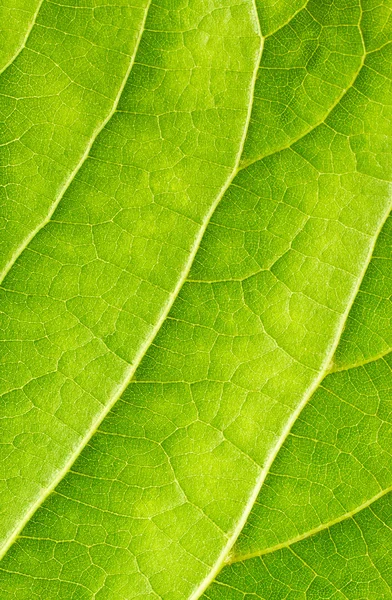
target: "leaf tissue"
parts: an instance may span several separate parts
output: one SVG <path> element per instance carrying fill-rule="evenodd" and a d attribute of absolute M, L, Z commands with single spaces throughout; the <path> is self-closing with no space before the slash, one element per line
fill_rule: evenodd
<path fill-rule="evenodd" d="M 0 600 L 392 600 L 392 242 L 391 193 L 392 171 L 392 0 L 4 0 L 0 9 L 0 329 L 1 341 Z"/>

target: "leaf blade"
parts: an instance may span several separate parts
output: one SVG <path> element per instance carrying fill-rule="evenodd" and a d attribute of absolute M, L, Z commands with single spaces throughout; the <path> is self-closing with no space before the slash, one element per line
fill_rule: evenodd
<path fill-rule="evenodd" d="M 251 5 L 247 2 L 235 10 L 241 25 L 234 34 L 223 7 L 211 18 L 201 11 L 195 18 L 201 34 L 209 36 L 210 53 L 206 61 L 194 45 L 191 16 L 185 27 L 190 27 L 190 43 L 183 49 L 185 70 L 170 68 L 170 52 L 167 66 L 177 79 L 179 99 L 172 93 L 173 74 L 166 85 L 173 98 L 160 98 L 175 111 L 165 113 L 159 126 L 159 107 L 150 115 L 151 143 L 158 128 L 162 126 L 163 150 L 159 156 L 161 141 L 151 156 L 151 179 L 159 173 L 159 163 L 174 161 L 174 169 L 181 150 L 174 145 L 167 121 L 176 119 L 176 109 L 192 72 L 191 49 L 199 67 L 193 85 L 204 93 L 198 110 L 192 103 L 188 112 L 179 113 L 177 129 L 184 128 L 182 136 L 199 134 L 199 142 L 190 149 L 184 149 L 182 162 L 187 162 L 187 170 L 181 167 L 176 175 L 182 189 L 177 196 L 170 193 L 170 180 L 151 182 L 156 199 L 155 205 L 151 203 L 149 189 L 142 190 L 135 207 L 124 206 L 121 226 L 129 229 L 122 241 L 122 256 L 113 256 L 110 270 L 105 267 L 106 253 L 112 254 L 110 244 L 100 238 L 101 230 L 121 249 L 115 238 L 120 227 L 95 211 L 96 197 L 90 194 L 91 221 L 98 231 L 93 240 L 78 195 L 86 191 L 86 175 L 93 179 L 106 170 L 110 178 L 110 161 L 102 166 L 98 154 L 106 149 L 106 141 L 125 124 L 129 128 L 130 144 L 139 145 L 133 140 L 133 106 L 141 100 L 122 98 L 114 128 L 111 120 L 110 131 L 102 130 L 106 137 L 90 154 L 73 186 L 68 189 L 51 222 L 41 229 L 3 283 L 2 297 L 5 315 L 5 334 L 9 351 L 6 392 L 10 419 L 14 417 L 14 430 L 8 431 L 6 441 L 10 444 L 20 428 L 27 432 L 8 459 L 11 478 L 23 459 L 29 458 L 19 480 L 18 502 L 11 503 L 3 499 L 12 521 L 23 511 L 28 517 L 66 471 L 89 436 L 123 390 L 163 320 L 182 283 L 209 218 L 238 160 L 249 110 L 248 96 L 252 91 L 252 82 L 260 48 Z M 13 351 L 22 338 L 32 355 L 25 355 L 26 370 L 11 370 L 14 362 Z M 37 428 L 42 440 L 54 439 L 37 453 L 43 464 L 34 464 L 28 454 L 35 453 L 36 439 L 28 430 Z M 229 71 L 225 85 L 236 98 L 229 108 L 219 96 L 225 69 Z M 200 170 L 213 158 L 222 164 L 214 164 L 214 183 L 206 184 L 206 175 Z M 135 175 L 143 174 L 140 164 L 128 167 L 128 190 L 134 192 Z M 133 236 L 136 241 L 133 255 L 144 248 L 144 262 L 138 267 L 133 256 L 126 258 Z M 127 86 L 135 85 L 135 80 L 154 70 L 142 61 Z M 123 341 L 120 323 L 119 342 L 115 338 L 117 318 L 128 321 L 129 333 Z M 241 61 L 234 60 L 234 52 L 245 37 L 248 44 Z M 95 265 L 101 291 L 97 294 L 91 262 L 97 252 L 100 258 Z M 174 48 L 184 33 L 180 20 L 170 42 Z M 193 215 L 182 214 L 176 210 L 186 198 Z M 146 128 L 146 119 L 141 111 L 138 126 L 141 136 Z M 217 156 L 216 145 L 223 135 L 226 139 L 225 148 Z M 109 310 L 100 306 L 100 294 L 111 293 L 106 299 Z M 193 207 L 190 198 L 198 190 L 201 200 Z M 92 324 L 83 301 L 96 313 Z M 160 206 L 159 195 L 167 192 L 167 206 Z M 152 103 L 155 96 L 142 93 L 142 101 Z M 192 112 L 200 130 L 189 126 Z M 121 190 L 122 203 L 134 201 Z M 153 293 L 153 298 L 141 309 L 147 293 Z M 230 44 L 222 56 L 221 49 L 230 36 Z M 106 320 L 106 340 L 99 320 Z M 154 8 L 156 21 L 162 18 L 158 8 Z M 149 57 L 148 41 L 144 46 L 144 57 Z M 128 218 L 136 213 L 142 212 L 136 221 Z M 45 357 L 43 364 L 37 362 L 38 354 Z M 80 287 L 80 297 L 74 293 L 75 285 Z M 141 163 L 143 156 L 136 154 L 136 162 Z M 238 80 L 244 87 L 237 94 Z M 43 310 L 43 320 L 34 316 Z M 218 34 L 217 22 L 224 20 Z M 10 521 L 4 520 L 3 526 L 10 528 Z M 170 259 L 172 263 L 169 271 L 165 262 Z M 120 309 L 127 300 L 127 312 Z M 126 165 L 118 171 L 122 178 Z M 35 275 L 23 277 L 27 270 Z M 120 291 L 123 298 L 113 298 Z M 234 112 L 237 124 L 231 123 Z M 21 324 L 31 321 L 27 328 Z"/>
<path fill-rule="evenodd" d="M 6 24 L 1 30 L 0 63 L 0 74 L 10 65 L 23 48 L 33 26 L 41 4 L 41 0 L 36 0 L 32 3 L 22 0 L 18 3 L 12 2 L 2 2 L 0 17 L 2 23 Z"/>
<path fill-rule="evenodd" d="M 244 524 L 270 464 L 304 404 L 325 373 L 346 322 L 389 205 L 390 166 L 385 158 L 388 109 L 374 128 L 380 84 L 386 78 L 384 45 L 367 63 L 352 87 L 322 125 L 288 149 L 237 174 L 206 229 L 187 281 L 144 357 L 134 378 L 62 481 L 29 523 L 24 534 L 5 559 L 4 579 L 15 583 L 19 600 L 30 577 L 38 578 L 28 590 L 37 597 L 143 597 L 198 598 L 224 562 L 227 553 Z M 70 312 L 92 331 L 107 349 L 127 364 L 133 340 L 129 321 L 113 336 L 103 316 L 94 322 L 82 305 L 69 300 Z M 75 193 L 61 206 L 57 218 L 67 229 L 74 252 L 84 235 L 74 238 L 75 226 L 85 218 Z M 110 170 L 116 167 L 115 150 L 122 133 L 115 122 L 90 157 Z M 118 112 L 130 114 L 128 104 L 139 98 L 138 109 L 150 111 L 150 102 L 138 94 L 138 86 L 131 85 L 124 95 Z M 159 206 L 172 209 L 173 197 L 162 195 L 167 173 L 163 168 L 151 182 Z M 150 55 L 136 66 L 141 73 L 152 56 L 160 71 L 159 32 L 147 32 Z M 136 306 L 138 315 L 145 319 L 145 301 L 165 282 L 154 272 L 155 284 Z M 86 198 L 93 219 L 97 219 L 88 191 L 88 178 L 83 168 L 77 186 Z M 35 250 L 60 260 L 49 234 Z M 117 244 L 115 254 L 103 256 L 119 267 L 125 256 Z M 365 33 L 366 44 L 375 46 L 386 37 Z M 171 120 L 161 121 L 164 133 L 172 143 Z M 55 295 L 64 294 L 63 275 L 56 280 Z M 107 229 L 94 238 L 102 253 Z M 160 94 L 154 94 L 155 107 L 165 107 Z M 224 165 L 226 149 L 214 147 Z M 190 216 L 187 227 L 198 225 L 198 218 Z M 194 139 L 184 139 L 180 148 L 192 146 Z M 23 565 L 18 574 L 11 572 L 14 564 Z M 127 165 L 128 155 L 123 153 L 121 166 Z M 22 559 L 27 551 L 33 566 Z M 361 102 L 361 94 L 366 95 L 367 110 Z M 60 252 L 69 257 L 69 251 L 64 244 Z M 179 217 L 184 217 L 184 205 L 180 205 Z M 60 364 L 66 375 L 69 363 Z M 341 116 L 350 108 L 350 119 Z M 107 300 L 108 292 L 96 294 Z M 86 378 L 77 382 L 86 387 Z M 387 103 L 387 88 L 382 99 Z"/>
<path fill-rule="evenodd" d="M 103 124 L 115 107 L 119 89 L 123 86 L 136 51 L 147 3 L 143 1 L 133 8 L 126 5 L 117 7 L 111 2 L 83 7 L 50 3 L 45 0 L 39 4 L 24 44 L 0 77 L 3 125 L 1 154 L 2 170 L 2 197 L 6 200 L 4 212 L 5 226 L 1 242 L 1 282 L 23 249 L 50 216 L 67 186 L 74 176 Z M 113 62 L 110 79 L 104 79 L 109 70 L 106 64 L 110 58 Z M 104 26 L 106 31 L 101 43 L 97 45 L 97 39 Z"/>
<path fill-rule="evenodd" d="M 243 524 L 253 500 L 267 472 L 265 461 L 271 450 L 268 428 L 272 425 L 286 436 L 295 418 L 301 407 L 299 399 L 307 400 L 307 387 L 318 383 L 328 365 L 372 252 L 377 236 L 389 209 L 389 197 L 386 191 L 379 205 L 378 221 L 373 221 L 373 235 L 369 236 L 356 231 L 356 243 L 352 245 L 358 253 L 355 274 L 348 287 L 345 302 L 332 311 L 317 294 L 325 294 L 317 278 L 313 283 L 314 309 L 322 310 L 324 335 L 327 315 L 331 326 L 322 352 L 318 356 L 318 367 L 313 363 L 284 370 L 266 371 L 266 363 L 259 351 L 267 341 L 265 316 L 258 336 L 254 336 L 257 319 L 248 307 L 245 321 L 241 306 L 240 282 L 223 281 L 213 284 L 189 281 L 180 294 L 181 303 L 174 304 L 171 315 L 141 366 L 135 381 L 92 439 L 69 475 L 29 525 L 29 552 L 35 554 L 48 536 L 46 530 L 50 523 L 51 536 L 57 541 L 45 543 L 48 553 L 56 542 L 86 562 L 89 550 L 84 545 L 64 540 L 63 528 L 72 512 L 81 527 L 86 517 L 80 506 L 88 491 L 88 510 L 92 519 L 104 519 L 104 528 L 113 535 L 115 530 L 126 528 L 131 536 L 127 549 L 117 549 L 117 564 L 128 565 L 125 578 L 126 594 L 154 594 L 158 597 L 177 593 L 178 597 L 200 595 L 203 589 L 199 583 L 192 592 L 188 585 L 192 572 L 209 584 L 208 574 L 221 567 L 223 557 Z M 246 380 L 252 401 L 264 401 L 256 396 L 260 385 L 260 372 L 266 389 L 275 376 L 275 382 L 269 392 L 277 398 L 288 398 L 283 377 L 290 387 L 292 404 L 288 409 L 280 404 L 275 423 L 264 420 L 264 446 L 250 448 L 243 434 L 245 429 L 238 415 L 238 395 Z M 209 410 L 204 395 L 204 385 L 210 398 L 215 385 L 215 400 L 227 413 L 226 424 L 214 421 L 214 414 L 199 422 L 196 415 Z M 207 363 L 186 358 L 190 340 L 217 350 Z M 217 320 L 213 303 L 219 299 L 218 286 L 223 290 L 222 311 L 230 298 L 232 313 L 240 318 L 233 330 L 230 319 Z M 239 336 L 238 357 L 228 372 L 219 373 L 219 365 L 229 357 L 231 345 L 240 330 L 248 335 Z M 167 432 L 164 424 L 173 420 L 173 407 L 190 404 L 185 422 L 172 425 Z M 121 513 L 114 518 L 116 499 L 124 494 L 130 499 L 125 504 L 132 506 L 132 519 Z M 145 423 L 151 411 L 161 414 L 160 420 L 148 430 L 153 439 L 146 444 Z M 301 161 L 306 173 L 317 180 L 318 172 L 305 160 L 290 152 L 288 160 Z M 306 237 L 307 251 L 310 256 L 320 251 L 317 218 L 313 246 Z M 113 483 L 104 483 L 114 463 L 124 475 L 124 481 L 116 474 Z M 20 540 L 11 550 L 10 560 L 24 550 L 24 541 Z M 335 267 L 344 266 L 344 253 L 337 235 L 338 261 Z M 146 476 L 151 461 L 160 467 L 152 480 Z M 105 553 L 94 557 L 96 568 L 103 569 Z M 218 336 L 229 341 L 226 352 L 215 343 Z M 228 195 L 218 207 L 221 214 L 232 202 Z M 94 458 L 109 452 L 108 461 L 99 466 Z M 82 580 L 66 571 L 75 586 L 81 586 Z M 373 196 L 359 196 L 371 206 L 374 215 Z M 249 341 L 254 339 L 255 360 L 251 360 Z M 305 345 L 300 343 L 298 359 L 303 362 Z M 154 488 L 157 483 L 166 489 L 162 498 Z M 251 373 L 249 366 L 261 363 L 262 370 Z M 236 467 L 238 486 L 233 487 L 233 463 Z M 205 289 L 199 300 L 190 298 L 199 289 Z M 241 356 L 241 337 L 245 340 L 246 356 Z M 173 561 L 173 568 L 167 566 L 168 547 Z M 326 262 L 322 277 L 329 277 L 330 267 Z M 213 285 L 215 290 L 208 303 L 205 296 Z M 228 392 L 234 385 L 234 401 L 229 402 Z M 208 324 L 215 322 L 216 332 L 208 333 Z M 295 362 L 286 354 L 286 368 Z M 114 494 L 108 496 L 107 485 L 113 486 Z M 209 539 L 209 545 L 203 547 L 200 539 Z M 258 284 L 260 278 L 256 275 L 249 281 Z M 301 292 L 294 280 L 293 293 Z M 294 387 L 293 372 L 300 374 Z M 112 575 L 110 586 L 119 586 Z M 245 414 L 253 414 L 248 402 Z M 346 251 L 351 258 L 351 245 L 346 245 Z M 293 184 L 298 185 L 298 168 Z M 283 440 L 278 437 L 275 452 Z M 297 201 L 303 202 L 302 188 Z M 352 212 L 352 217 L 357 224 L 358 215 Z M 260 303 L 256 302 L 254 310 L 260 311 Z M 287 169 L 275 173 L 277 179 Z M 140 537 L 141 522 L 145 535 Z M 238 376 L 230 382 L 238 367 Z M 195 396 L 190 398 L 189 384 Z M 178 382 L 178 372 L 185 379 Z M 175 353 L 171 349 L 174 342 L 177 348 Z M 246 430 L 253 432 L 248 421 Z M 228 532 L 231 537 L 224 547 Z M 240 369 L 247 367 L 240 378 Z M 197 560 L 188 559 L 196 553 Z M 207 564 L 200 567 L 200 559 Z M 311 360 L 316 360 L 312 349 Z M 210 243 L 206 236 L 203 243 Z"/>
<path fill-rule="evenodd" d="M 277 592 L 281 598 L 301 598 L 322 597 L 355 600 L 365 597 L 369 599 L 383 598 L 387 599 L 391 597 L 391 587 L 389 563 L 391 542 L 390 515 L 390 506 L 391 498 L 389 493 L 353 517 L 286 549 L 271 554 L 259 559 L 252 559 L 247 563 L 238 563 L 234 569 L 223 571 L 217 581 L 204 596 L 212 600 L 222 598 L 239 599 L 249 594 L 256 599 L 269 600 L 275 597 Z"/>
<path fill-rule="evenodd" d="M 363 368 L 353 368 L 348 371 L 328 375 L 294 426 L 269 474 L 269 478 L 234 549 L 233 557 L 262 553 L 274 548 L 288 545 L 350 516 L 387 492 L 392 484 L 392 477 L 389 466 L 391 461 L 388 446 L 388 429 L 390 425 L 390 397 L 391 369 L 390 356 L 368 364 Z"/>
<path fill-rule="evenodd" d="M 328 10 L 311 0 L 280 29 L 266 40 L 266 51 L 262 60 L 255 91 L 255 98 L 247 141 L 242 160 L 244 166 L 292 145 L 317 126 L 326 121 L 328 116 L 354 83 L 363 66 L 367 52 L 362 31 L 362 11 L 359 5 L 354 6 L 346 3 L 337 10 L 332 7 Z"/>

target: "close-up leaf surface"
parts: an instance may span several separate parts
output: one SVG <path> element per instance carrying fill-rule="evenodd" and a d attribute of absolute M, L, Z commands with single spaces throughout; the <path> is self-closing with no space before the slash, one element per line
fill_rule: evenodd
<path fill-rule="evenodd" d="M 3 3 L 0 51 L 1 329 L 1 600 L 151 600 L 223 600 L 392 599 L 392 459 L 391 296 L 392 5 L 390 0 L 315 0 L 292 2 L 264 0 L 158 0 L 45 0 L 33 3 L 9 0 Z"/>
<path fill-rule="evenodd" d="M 16 56 L 24 47 L 32 27 L 35 22 L 42 0 L 3 0 L 0 9 L 0 31 L 1 35 L 0 40 L 0 72 L 3 72 L 14 60 Z"/>

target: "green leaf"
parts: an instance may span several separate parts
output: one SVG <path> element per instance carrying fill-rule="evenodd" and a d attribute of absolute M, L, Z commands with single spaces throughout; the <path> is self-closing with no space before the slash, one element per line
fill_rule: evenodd
<path fill-rule="evenodd" d="M 391 549 L 392 545 L 391 518 L 391 494 L 388 494 L 357 514 L 305 540 L 264 556 L 237 563 L 222 572 L 218 579 L 203 597 L 210 600 L 228 599 L 233 600 L 259 600 L 322 598 L 368 600 L 390 599 L 392 583 L 391 570 Z"/>
<path fill-rule="evenodd" d="M 255 89 L 253 111 L 243 155 L 243 164 L 247 164 L 273 152 L 287 147 L 323 121 L 353 84 L 363 64 L 366 51 L 364 37 L 359 21 L 359 6 L 344 2 L 339 6 L 314 0 L 306 3 L 305 7 L 265 39 L 265 48 Z M 280 8 L 291 12 L 294 7 L 291 3 L 281 3 L 274 9 Z M 264 15 L 264 3 L 260 1 L 259 14 Z"/>
<path fill-rule="evenodd" d="M 24 46 L 35 20 L 41 4 L 41 0 L 3 0 L 0 9 L 0 72 L 4 71 L 14 59 Z"/>
<path fill-rule="evenodd" d="M 327 376 L 295 424 L 272 467 L 262 492 L 237 543 L 233 555 L 238 556 L 256 554 L 301 538 L 346 517 L 392 488 L 391 452 L 392 410 L 391 378 L 392 355 L 365 365 Z"/>
<path fill-rule="evenodd" d="M 279 2 L 242 0 L 156 2 L 119 0 L 45 1 L 21 13 L 13 3 L 8 10 L 15 16 L 1 61 L 0 90 L 3 216 L 1 305 L 2 457 L 1 496 L 3 553 L 0 574 L 2 600 L 91 599 L 306 598 L 389 598 L 391 451 L 391 225 L 392 43 L 391 5 L 365 0 Z"/>
<path fill-rule="evenodd" d="M 367 363 L 378 356 L 382 356 L 388 353 L 392 346 L 392 305 L 391 301 L 392 291 L 392 273 L 390 263 L 392 256 L 392 217 L 389 217 L 379 236 L 373 256 L 349 316 L 334 358 L 334 369 L 339 370 L 351 365 Z"/>
<path fill-rule="evenodd" d="M 223 6 L 210 14 L 202 7 L 195 11 L 166 14 L 164 7 L 149 7 L 146 2 L 138 9 L 101 4 L 87 9 L 47 2 L 42 4 L 26 47 L 4 73 L 10 112 L 6 130 L 19 137 L 4 148 L 17 165 L 6 169 L 9 179 L 4 188 L 31 202 L 20 190 L 31 180 L 46 191 L 29 188 L 39 208 L 32 222 L 23 210 L 23 227 L 31 228 L 26 239 L 14 226 L 12 197 L 7 198 L 9 233 L 13 241 L 20 234 L 17 250 L 7 267 L 2 292 L 4 352 L 2 389 L 8 426 L 4 438 L 4 505 L 7 511 L 2 523 L 2 537 L 11 539 L 67 470 L 108 411 L 126 387 L 171 306 L 188 271 L 210 215 L 231 178 L 242 148 L 260 45 L 252 6 L 248 1 L 237 7 Z M 58 152 L 64 155 L 64 128 L 75 119 L 72 108 L 66 107 L 63 92 L 79 113 L 95 104 L 87 88 L 93 84 L 100 102 L 113 92 L 110 88 L 116 81 L 116 68 L 123 78 L 95 140 L 91 136 L 81 158 L 73 155 L 72 170 L 59 190 L 50 178 L 40 179 L 39 172 L 47 173 Z M 21 123 L 9 96 L 26 94 L 26 86 L 35 103 L 26 105 L 30 119 Z M 34 60 L 30 70 L 42 70 L 34 91 L 19 74 L 28 67 L 31 54 Z M 55 118 L 54 127 L 31 125 L 31 119 L 44 119 L 42 104 Z M 54 48 L 50 60 L 34 46 Z M 77 80 L 74 84 L 63 74 L 67 66 Z M 123 52 L 133 40 L 133 54 Z M 78 139 L 72 138 L 68 143 L 79 148 Z M 47 70 L 52 86 L 44 81 Z M 113 45 L 109 53 L 101 44 Z M 55 90 L 53 104 L 47 96 Z M 55 70 L 55 59 L 64 62 Z M 101 75 L 110 69 L 110 78 Z"/>

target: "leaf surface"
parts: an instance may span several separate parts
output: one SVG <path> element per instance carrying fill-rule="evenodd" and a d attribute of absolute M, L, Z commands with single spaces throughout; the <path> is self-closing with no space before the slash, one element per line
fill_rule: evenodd
<path fill-rule="evenodd" d="M 4 412 L 3 556 L 0 585 L 4 599 L 102 599 L 291 598 L 387 598 L 391 475 L 390 253 L 391 49 L 390 5 L 364 0 L 319 3 L 258 1 L 257 12 L 266 43 L 257 72 L 262 45 L 254 6 L 250 1 L 192 2 L 174 8 L 163 1 L 133 8 L 101 0 L 86 7 L 43 1 L 26 41 L 0 77 L 26 95 L 23 77 L 31 49 L 41 70 L 43 57 L 85 79 L 74 84 L 96 92 L 109 81 L 83 68 L 95 56 L 94 68 L 105 72 L 113 44 L 125 61 L 114 61 L 122 73 L 97 111 L 102 120 L 87 119 L 91 100 L 75 104 L 67 150 L 57 150 L 71 113 L 49 110 L 52 126 L 41 120 L 50 74 L 43 67 L 39 101 L 24 106 L 33 116 L 33 154 L 24 154 L 30 125 L 12 108 L 5 123 L 15 137 L 6 170 L 6 198 L 14 189 L 18 218 L 6 216 L 10 243 L 2 288 Z M 63 70 L 52 78 L 54 103 L 59 101 Z M 94 45 L 104 29 L 105 51 Z M 129 44 L 133 30 L 133 49 L 119 50 L 117 43 Z M 24 207 L 19 198 L 30 177 Z M 380 536 L 386 546 L 383 554 L 374 541 Z M 35 219 L 26 218 L 34 205 Z"/>
<path fill-rule="evenodd" d="M 257 600 L 320 598 L 332 598 L 338 600 L 386 600 L 391 598 L 391 547 L 392 543 L 391 522 L 391 495 L 388 494 L 364 509 L 359 513 L 309 538 L 284 549 L 265 556 L 238 563 L 221 573 L 218 580 L 203 597 L 213 600 L 227 599 L 234 600 L 252 599 Z"/>
<path fill-rule="evenodd" d="M 42 0 L 38 3 L 29 3 L 29 21 L 23 30 L 23 38 L 14 37 L 15 44 L 11 56 L 3 55 L 6 62 L 0 76 L 0 90 L 2 127 L 1 162 L 3 220 L 4 226 L 1 241 L 0 279 L 4 278 L 24 249 L 51 216 L 84 162 L 97 135 L 116 108 L 123 87 L 133 64 L 149 1 L 141 0 L 133 6 L 126 2 L 119 6 L 116 0 L 91 2 L 84 6 L 77 3 L 57 2 Z M 9 9 L 6 4 L 0 9 L 13 15 L 23 15 L 14 3 Z"/>
<path fill-rule="evenodd" d="M 0 9 L 0 72 L 6 69 L 8 65 L 12 62 L 24 46 L 31 29 L 33 26 L 41 4 L 41 0 L 3 0 Z"/>
<path fill-rule="evenodd" d="M 113 105 L 96 138 L 89 139 L 88 155 L 76 164 L 77 169 L 59 195 L 54 196 L 48 213 L 7 267 L 1 290 L 4 359 L 2 365 L 4 475 L 2 501 L 6 513 L 1 525 L 5 548 L 64 473 L 126 386 L 169 309 L 187 273 L 214 205 L 218 202 L 239 159 L 251 105 L 250 100 L 260 49 L 254 6 L 248 1 L 236 6 L 223 3 L 212 12 L 197 4 L 183 12 L 167 14 L 165 7 L 142 3 L 139 9 L 99 2 L 91 8 L 43 3 L 25 48 L 5 72 L 9 99 L 13 72 L 16 86 L 26 87 L 19 74 L 29 52 L 53 74 L 54 101 L 63 103 L 59 83 L 66 67 L 53 68 L 55 56 L 96 85 L 106 85 L 108 80 L 87 69 L 85 62 L 97 61 L 97 69 L 109 70 L 109 59 L 120 69 L 116 47 L 109 52 L 86 42 L 86 31 L 97 41 L 106 22 L 114 25 L 105 32 L 115 46 L 133 39 L 125 29 L 119 31 L 118 24 L 133 26 L 134 56 L 123 55 L 123 80 Z M 51 145 L 57 132 L 44 124 L 29 129 L 31 141 L 41 151 L 47 147 L 44 138 L 47 131 Z M 17 158 L 23 176 L 37 183 L 37 155 Z M 63 83 L 79 112 L 79 94 L 73 94 L 69 80 Z M 34 105 L 41 120 L 43 99 L 34 97 Z M 45 50 L 53 38 L 54 49 L 48 66 Z M 48 95 L 44 69 L 37 82 Z M 18 177 L 19 166 L 12 168 L 4 167 L 11 178 Z M 41 190 L 30 189 L 38 206 L 42 198 Z M 10 109 L 10 121 L 16 128 L 19 114 Z M 66 36 L 59 24 L 79 32 Z M 23 226 L 34 226 L 23 211 Z M 42 184 L 52 190 L 53 182 L 45 177 Z M 81 56 L 81 62 L 71 60 L 70 52 Z M 44 51 L 30 50 L 35 41 Z M 8 182 L 2 190 L 17 189 Z M 47 109 L 60 118 L 53 105 Z M 85 98 L 86 106 L 91 106 L 91 96 Z M 110 79 L 113 85 L 117 77 L 114 71 Z M 43 38 L 40 29 L 50 29 Z M 64 123 L 59 134 L 63 143 Z"/>
<path fill-rule="evenodd" d="M 363 364 L 388 353 L 392 346 L 392 305 L 391 301 L 392 293 L 392 273 L 391 269 L 392 249 L 392 217 L 389 217 L 381 232 L 371 261 L 349 316 L 333 361 L 333 369 L 338 370 L 355 365 Z"/>
<path fill-rule="evenodd" d="M 390 437 L 392 429 L 391 392 L 391 354 L 360 367 L 327 376 L 295 424 L 270 472 L 258 501 L 237 543 L 233 555 L 238 556 L 256 554 L 301 538 L 347 516 L 386 492 L 392 487 L 391 450 Z"/>

